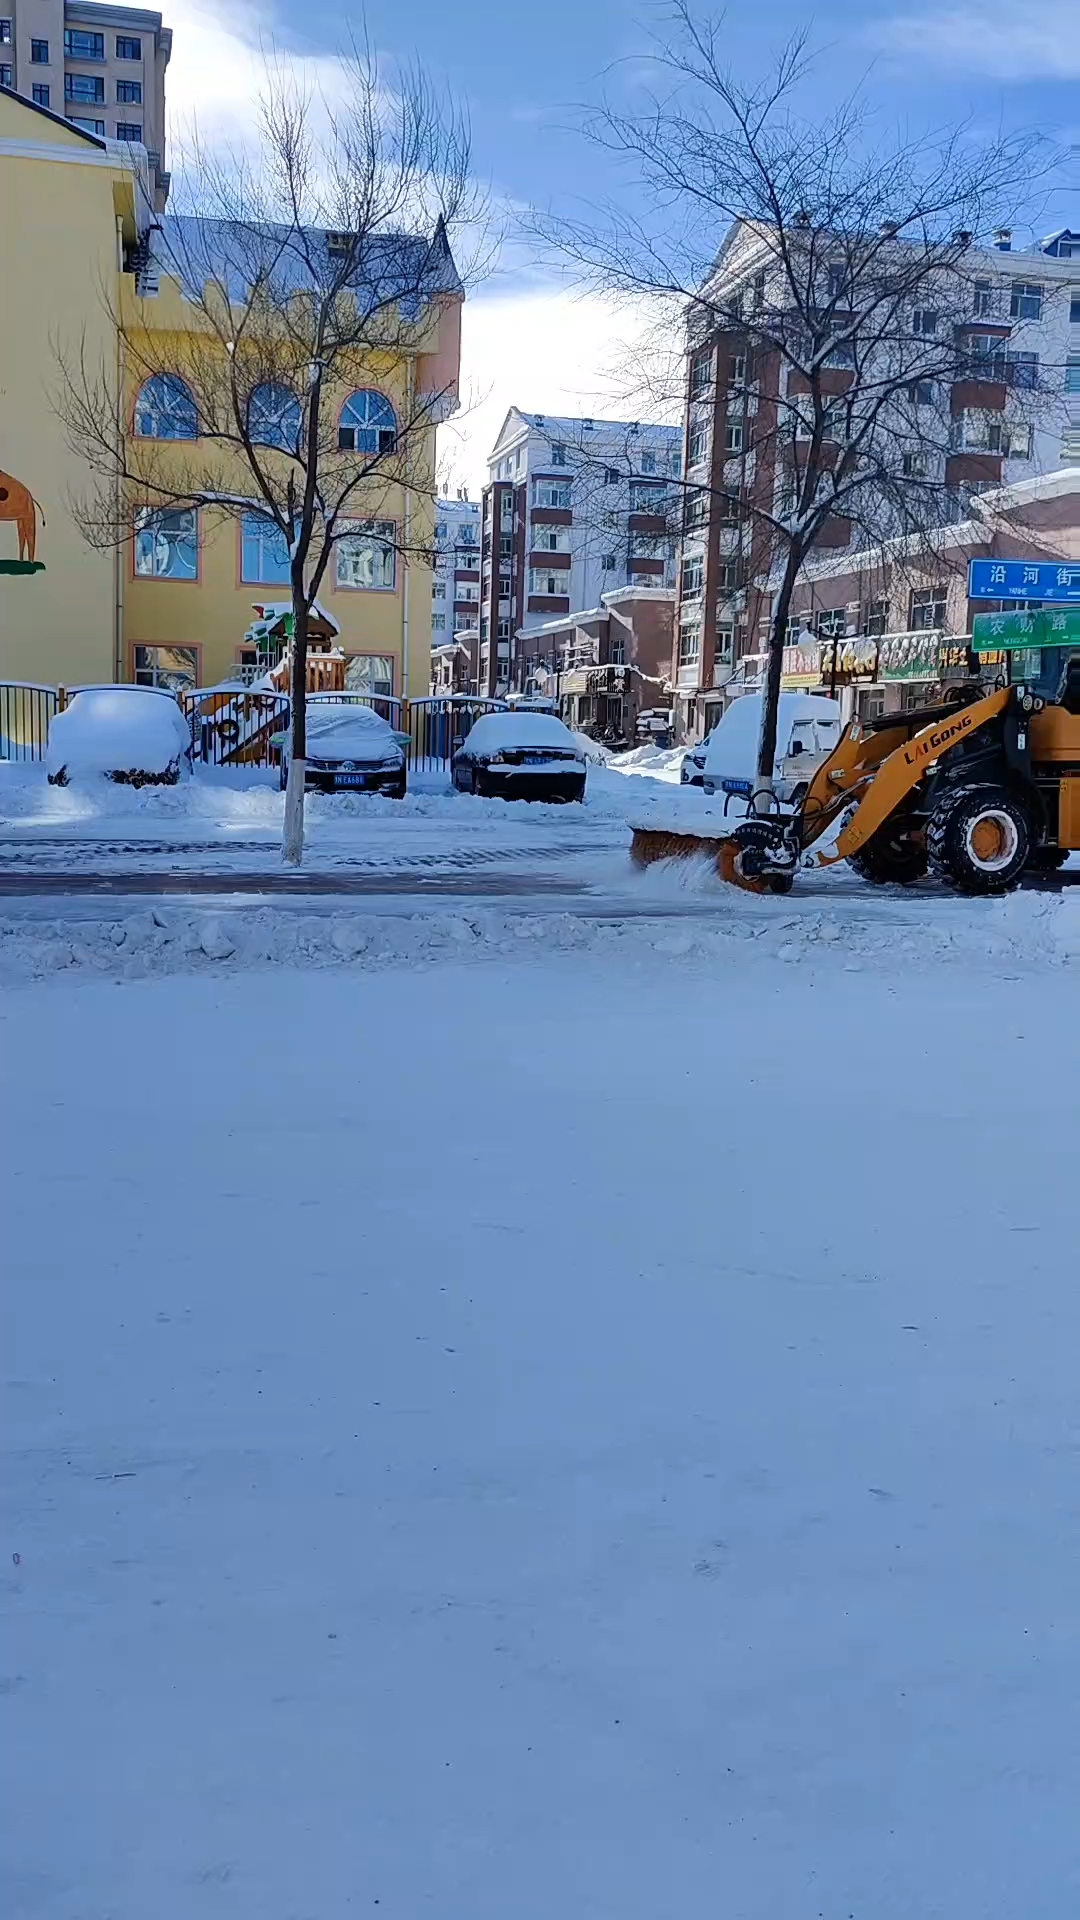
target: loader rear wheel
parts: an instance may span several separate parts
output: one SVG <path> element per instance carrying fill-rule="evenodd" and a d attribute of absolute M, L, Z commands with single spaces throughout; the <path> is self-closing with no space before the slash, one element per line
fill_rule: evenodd
<path fill-rule="evenodd" d="M 885 822 L 849 860 L 849 864 L 862 879 L 873 884 L 909 884 L 924 878 L 928 868 L 928 857 L 924 837 L 914 838 L 913 821 L 900 817 Z"/>
<path fill-rule="evenodd" d="M 982 895 L 1004 892 L 1017 884 L 1031 854 L 1032 832 L 1030 818 L 1024 805 L 1005 789 L 987 786 L 948 796 L 933 813 L 926 835 L 930 866 L 963 893 Z"/>

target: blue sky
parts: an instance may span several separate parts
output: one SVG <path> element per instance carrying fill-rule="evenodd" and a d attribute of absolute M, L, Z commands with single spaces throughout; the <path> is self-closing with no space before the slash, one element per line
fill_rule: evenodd
<path fill-rule="evenodd" d="M 261 47 L 271 43 L 320 69 L 365 17 L 371 42 L 392 61 L 416 59 L 466 104 L 472 123 L 476 169 L 502 203 L 569 209 L 610 189 L 633 193 L 575 131 L 575 105 L 595 100 L 605 86 L 629 98 L 647 76 L 651 29 L 662 28 L 663 8 L 620 0 L 370 0 L 364 12 L 313 0 L 177 0 L 160 0 L 175 35 L 170 87 L 172 111 L 228 127 L 249 118 Z M 794 0 L 729 0 L 724 23 L 730 63 L 748 79 L 764 72 L 776 48 L 795 28 L 808 25 L 819 55 L 805 103 L 827 106 L 860 84 L 886 129 L 904 122 L 913 132 L 966 119 L 989 134 L 1001 127 L 1040 127 L 1072 152 L 1047 199 L 1031 210 L 1039 230 L 1080 220 L 1080 0 L 825 0 L 810 14 Z M 471 405 L 457 429 L 444 435 L 444 452 L 455 478 L 478 482 L 487 446 L 511 402 L 552 411 L 602 411 L 619 355 L 619 323 L 593 301 L 573 301 L 518 252 L 468 304 L 465 338 L 466 380 Z"/>

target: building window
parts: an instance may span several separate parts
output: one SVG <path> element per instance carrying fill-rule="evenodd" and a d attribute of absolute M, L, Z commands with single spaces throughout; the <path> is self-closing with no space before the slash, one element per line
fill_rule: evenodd
<path fill-rule="evenodd" d="M 643 513 L 661 517 L 665 514 L 668 502 L 667 488 L 644 480 L 630 482 L 629 509 L 631 513 Z"/>
<path fill-rule="evenodd" d="M 571 485 L 569 481 L 537 478 L 533 482 L 532 494 L 533 506 L 547 508 L 569 509 L 571 502 Z"/>
<path fill-rule="evenodd" d="M 731 664 L 733 656 L 734 634 L 733 623 L 717 623 L 715 632 L 714 660 L 722 664 Z"/>
<path fill-rule="evenodd" d="M 617 564 L 616 554 L 612 553 L 605 553 L 600 556 L 600 566 L 602 571 L 609 572 L 615 571 Z"/>
<path fill-rule="evenodd" d="M 681 593 L 684 598 L 690 598 L 701 594 L 703 587 L 704 568 L 703 555 L 688 555 L 683 558 L 681 570 Z"/>
<path fill-rule="evenodd" d="M 118 103 L 127 104 L 142 104 L 142 81 L 130 80 L 124 80 L 116 82 L 116 99 Z"/>
<path fill-rule="evenodd" d="M 69 124 L 100 139 L 104 139 L 106 130 L 104 120 L 83 117 L 69 112 L 67 116 Z"/>
<path fill-rule="evenodd" d="M 64 52 L 66 58 L 84 60 L 104 60 L 105 56 L 104 34 L 74 29 L 64 29 Z"/>
<path fill-rule="evenodd" d="M 911 400 L 917 405 L 933 405 L 935 396 L 935 386 L 932 380 L 923 379 L 913 382 L 909 390 Z"/>
<path fill-rule="evenodd" d="M 529 578 L 529 594 L 550 597 L 566 597 L 569 590 L 569 570 L 558 570 L 535 566 L 530 569 Z"/>
<path fill-rule="evenodd" d="M 884 598 L 876 598 L 866 602 L 863 610 L 862 631 L 868 637 L 880 637 L 888 631 L 888 601 Z"/>
<path fill-rule="evenodd" d="M 432 631 L 441 632 L 445 631 L 446 625 L 446 618 L 445 613 L 441 612 L 432 614 Z"/>
<path fill-rule="evenodd" d="M 445 580 L 435 580 L 433 583 L 433 599 L 438 600 L 445 600 L 447 591 Z"/>
<path fill-rule="evenodd" d="M 742 452 L 744 447 L 744 428 L 743 423 L 729 421 L 726 426 L 725 441 L 725 449 L 728 454 L 737 454 Z"/>
<path fill-rule="evenodd" d="M 370 454 L 385 454 L 393 452 L 396 444 L 396 415 L 390 402 L 379 392 L 372 390 L 357 390 L 343 405 L 339 421 L 338 448 Z"/>
<path fill-rule="evenodd" d="M 509 641 L 511 637 L 511 627 L 512 623 L 508 620 L 498 620 L 496 627 L 496 637 L 497 641 Z"/>
<path fill-rule="evenodd" d="M 569 551 L 568 529 L 562 528 L 550 528 L 534 532 L 534 551 L 559 552 Z M 505 551 L 512 553 L 512 543 L 508 542 Z M 503 550 L 500 542 L 500 550 Z"/>
<path fill-rule="evenodd" d="M 973 297 L 973 314 L 978 317 L 985 317 L 993 314 L 996 308 L 995 288 L 992 282 L 987 280 L 976 280 L 974 284 Z"/>
<path fill-rule="evenodd" d="M 291 578 L 288 545 L 282 533 L 272 522 L 257 513 L 243 514 L 241 525 L 241 579 L 244 583 L 270 585 L 289 585 Z"/>
<path fill-rule="evenodd" d="M 826 288 L 829 301 L 836 301 L 844 292 L 846 279 L 846 272 L 843 264 L 831 264 L 827 269 Z"/>
<path fill-rule="evenodd" d="M 389 591 L 396 587 L 396 526 L 392 521 L 373 521 L 358 522 L 336 544 L 336 583 L 338 588 Z"/>
<path fill-rule="evenodd" d="M 565 443 L 552 443 L 550 449 L 552 466 L 567 466 L 567 449 Z"/>
<path fill-rule="evenodd" d="M 943 629 L 945 625 L 946 615 L 947 591 L 944 586 L 933 586 L 928 588 L 911 591 L 909 629 L 921 631 Z"/>
<path fill-rule="evenodd" d="M 1034 390 L 1038 388 L 1039 376 L 1039 355 L 1034 352 L 1023 351 L 1006 353 L 1006 370 L 1008 382 L 1016 389 Z"/>
<path fill-rule="evenodd" d="M 194 508 L 171 510 L 147 508 L 137 512 L 135 524 L 135 573 L 140 576 L 191 581 L 197 579 L 197 514 Z"/>
<path fill-rule="evenodd" d="M 1061 461 L 1063 465 L 1073 465 L 1080 464 L 1080 429 L 1069 429 L 1064 434 L 1061 445 Z"/>
<path fill-rule="evenodd" d="M 696 664 L 700 658 L 701 646 L 701 624 L 698 618 L 680 623 L 678 639 L 678 664 L 680 668 Z"/>
<path fill-rule="evenodd" d="M 116 137 L 118 141 L 129 143 L 142 143 L 142 129 L 140 125 L 132 123 L 117 122 Z"/>
<path fill-rule="evenodd" d="M 913 311 L 912 322 L 912 329 L 914 334 L 924 337 L 933 337 L 937 332 L 939 316 L 936 310 L 922 309 L 917 309 Z"/>
<path fill-rule="evenodd" d="M 12 44 L 12 23 L 11 18 L 0 18 L 0 45 L 6 45 L 8 46 Z"/>
<path fill-rule="evenodd" d="M 928 463 L 927 456 L 920 452 L 907 452 L 902 457 L 902 469 L 904 477 L 911 478 L 925 478 L 928 472 Z"/>
<path fill-rule="evenodd" d="M 141 44 L 141 38 L 134 36 L 118 36 L 116 40 L 116 55 L 118 59 L 139 61 L 142 57 Z"/>
<path fill-rule="evenodd" d="M 616 468 L 606 467 L 603 474 L 603 485 L 608 486 L 617 485 L 620 480 L 620 473 Z"/>
<path fill-rule="evenodd" d="M 1080 325 L 1080 295 L 1072 295 L 1070 298 L 1070 309 L 1069 316 L 1070 324 Z"/>
<path fill-rule="evenodd" d="M 165 440 L 191 440 L 198 437 L 198 420 L 195 400 L 185 381 L 178 376 L 164 373 L 152 376 L 141 388 L 135 407 L 134 428 L 136 436 Z"/>
<path fill-rule="evenodd" d="M 1069 394 L 1080 394 L 1080 355 L 1072 354 L 1067 357 L 1065 380 L 1065 391 Z"/>
<path fill-rule="evenodd" d="M 1029 459 L 1032 453 L 1033 441 L 1033 430 L 1031 424 L 1021 423 L 1012 423 L 1006 428 L 1003 440 L 1003 451 L 1010 457 L 1020 459 Z"/>
<path fill-rule="evenodd" d="M 46 84 L 33 84 L 32 89 L 32 96 L 34 103 L 47 109 L 50 107 L 50 86 Z"/>
<path fill-rule="evenodd" d="M 741 562 L 737 559 L 722 561 L 718 569 L 718 587 L 720 591 L 727 593 L 735 592 L 740 587 L 741 571 Z"/>
<path fill-rule="evenodd" d="M 1041 318 L 1043 291 L 1041 286 L 1034 284 L 1017 282 L 1012 284 L 1010 300 L 1010 316 L 1015 319 L 1030 319 L 1037 320 Z"/>
<path fill-rule="evenodd" d="M 247 424 L 252 441 L 257 445 L 296 452 L 301 436 L 301 404 L 290 388 L 280 383 L 262 383 L 253 389 L 248 399 Z"/>
<path fill-rule="evenodd" d="M 133 680 L 138 685 L 165 688 L 177 693 L 193 690 L 198 684 L 198 650 L 194 647 L 184 647 L 149 645 L 135 645 L 133 653 Z"/>
<path fill-rule="evenodd" d="M 641 474 L 655 474 L 658 469 L 655 452 L 647 451 L 642 453 L 640 463 Z"/>
<path fill-rule="evenodd" d="M 47 39 L 31 39 L 31 64 L 47 64 L 49 60 L 49 43 Z"/>
<path fill-rule="evenodd" d="M 392 656 L 366 655 L 356 654 L 347 659 L 345 677 L 347 691 L 367 694 L 373 697 L 389 698 L 393 696 L 394 676 L 394 661 Z"/>
<path fill-rule="evenodd" d="M 691 426 L 687 449 L 687 463 L 690 470 L 704 463 L 707 457 L 709 441 L 709 429 L 707 421 L 700 421 Z"/>
<path fill-rule="evenodd" d="M 80 104 L 103 104 L 105 97 L 105 85 L 103 76 L 74 73 L 66 73 L 64 80 L 65 99 Z"/>
<path fill-rule="evenodd" d="M 7 89 L 13 89 L 14 84 L 13 69 L 11 63 L 0 63 L 0 88 Z"/>
<path fill-rule="evenodd" d="M 690 390 L 692 398 L 699 398 L 707 392 L 711 384 L 713 357 L 711 350 L 705 350 L 697 355 L 691 362 Z"/>

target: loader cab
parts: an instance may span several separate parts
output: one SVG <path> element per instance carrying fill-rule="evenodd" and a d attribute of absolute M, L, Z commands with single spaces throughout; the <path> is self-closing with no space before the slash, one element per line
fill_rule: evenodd
<path fill-rule="evenodd" d="M 1025 687 L 1038 694 L 1049 705 L 1059 705 L 1068 713 L 1080 715 L 1080 651 L 1064 646 L 1028 649 L 1018 649 L 1008 654 L 1010 685 Z"/>

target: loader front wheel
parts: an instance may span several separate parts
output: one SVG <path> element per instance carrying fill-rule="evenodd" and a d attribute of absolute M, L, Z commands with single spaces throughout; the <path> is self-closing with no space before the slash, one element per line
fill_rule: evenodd
<path fill-rule="evenodd" d="M 928 857 L 924 837 L 915 838 L 911 821 L 902 819 L 887 820 L 857 852 L 849 856 L 849 864 L 862 879 L 873 884 L 910 884 L 923 878 L 928 869 Z"/>
<path fill-rule="evenodd" d="M 1004 892 L 1016 885 L 1030 858 L 1033 837 L 1030 818 L 1024 805 L 1004 788 L 985 786 L 948 796 L 933 812 L 926 837 L 930 867 L 964 894 L 983 895 Z"/>

